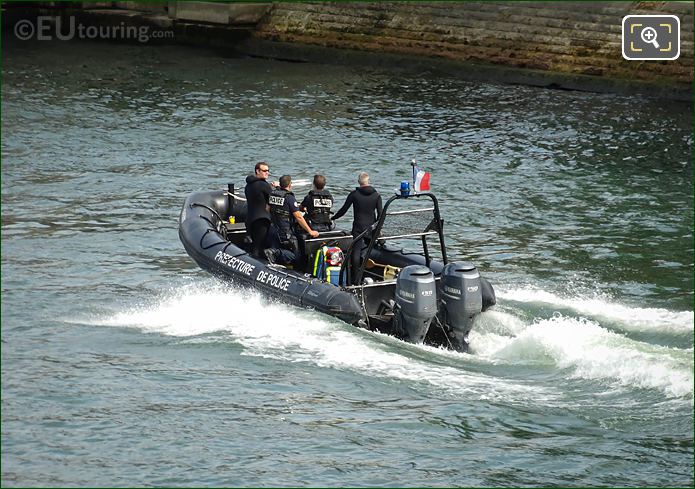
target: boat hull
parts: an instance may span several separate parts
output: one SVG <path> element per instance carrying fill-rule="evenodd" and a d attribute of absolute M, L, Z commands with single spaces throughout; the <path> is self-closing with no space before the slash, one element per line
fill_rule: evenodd
<path fill-rule="evenodd" d="M 267 296 L 284 303 L 311 308 L 336 317 L 348 323 L 356 325 L 366 317 L 356 295 L 306 274 L 278 267 L 257 259 L 238 246 L 225 239 L 215 224 L 218 217 L 211 210 L 215 210 L 220 217 L 229 212 L 225 205 L 226 198 L 220 193 L 195 193 L 187 199 L 181 212 L 179 226 L 179 237 L 187 252 L 200 267 L 214 275 L 222 278 L 241 286 L 255 289 Z"/>

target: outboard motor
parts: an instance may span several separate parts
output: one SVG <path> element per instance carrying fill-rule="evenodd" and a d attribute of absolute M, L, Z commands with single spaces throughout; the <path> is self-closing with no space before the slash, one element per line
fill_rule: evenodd
<path fill-rule="evenodd" d="M 398 275 L 396 286 L 394 313 L 394 323 L 396 334 L 400 336 L 405 340 L 412 343 L 422 343 L 432 320 L 437 312 L 437 300 L 436 285 L 433 273 L 428 267 L 421 265 L 410 265 L 403 268 Z"/>
<path fill-rule="evenodd" d="M 496 304 L 496 298 L 494 290 L 489 282 L 483 277 L 481 277 L 481 288 L 483 305 L 482 308 L 482 312 L 484 312 Z"/>
<path fill-rule="evenodd" d="M 459 261 L 447 264 L 442 271 L 441 282 L 442 292 L 441 297 L 442 301 L 441 314 L 448 335 L 453 347 L 459 351 L 466 351 L 468 347 L 468 335 L 472 327 L 474 318 L 482 311 L 483 304 L 481 278 L 475 266 L 468 262 Z"/>

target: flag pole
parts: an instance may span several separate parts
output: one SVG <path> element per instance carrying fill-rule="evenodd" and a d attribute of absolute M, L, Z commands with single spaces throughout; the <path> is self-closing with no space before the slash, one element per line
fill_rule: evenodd
<path fill-rule="evenodd" d="M 414 194 L 415 192 L 416 172 L 416 160 L 414 159 L 413 158 L 411 162 L 412 170 L 412 177 L 413 175 L 412 182 L 412 187 Z"/>

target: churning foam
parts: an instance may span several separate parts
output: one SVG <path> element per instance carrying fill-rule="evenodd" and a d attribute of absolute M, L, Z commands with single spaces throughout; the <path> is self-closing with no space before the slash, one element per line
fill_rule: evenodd
<path fill-rule="evenodd" d="M 491 333 L 472 332 L 471 337 L 477 354 L 495 363 L 553 364 L 562 369 L 569 369 L 568 377 L 605 381 L 631 387 L 657 389 L 672 397 L 693 397 L 693 350 L 672 348 L 635 341 L 624 336 L 607 330 L 591 320 L 558 315 L 532 324 L 518 334 L 512 337 Z"/>
<path fill-rule="evenodd" d="M 454 352 L 443 352 L 439 349 L 405 344 L 394 338 L 354 328 L 336 319 L 314 312 L 280 304 L 270 303 L 258 294 L 233 291 L 217 286 L 204 288 L 186 287 L 150 306 L 135 308 L 89 323 L 107 326 L 140 328 L 144 331 L 182 337 L 193 337 L 215 333 L 216 342 L 221 336 L 244 347 L 243 354 L 276 359 L 291 362 L 306 362 L 322 367 L 347 369 L 361 374 L 374 375 L 430 385 L 453 396 L 473 399 L 501 399 L 535 402 L 552 399 L 558 396 L 544 387 L 495 377 L 461 368 L 472 357 Z M 445 363 L 427 361 L 437 355 L 448 355 Z"/>
<path fill-rule="evenodd" d="M 244 347 L 243 354 L 270 358 L 291 362 L 306 362 L 322 367 L 337 368 L 429 385 L 458 397 L 474 399 L 502 399 L 546 404 L 562 396 L 561 391 L 536 382 L 490 376 L 480 371 L 480 364 L 533 365 L 556 365 L 567 377 L 603 381 L 630 387 L 657 389 L 670 396 L 693 399 L 693 352 L 635 341 L 604 329 L 594 321 L 558 315 L 550 319 L 528 322 L 509 312 L 494 309 L 482 315 L 471 334 L 472 356 L 423 346 L 407 345 L 394 338 L 354 328 L 336 319 L 311 311 L 269 302 L 257 294 L 232 290 L 222 285 L 196 285 L 182 288 L 148 306 L 130 309 L 89 323 L 107 326 L 134 327 L 147 331 L 205 341 L 200 335 L 215 334 L 216 340 L 231 341 Z"/>
<path fill-rule="evenodd" d="M 692 311 L 671 311 L 660 308 L 648 308 L 630 307 L 612 302 L 603 297 L 564 297 L 532 287 L 497 291 L 498 298 L 521 302 L 549 304 L 573 310 L 581 314 L 594 318 L 604 319 L 620 323 L 625 330 L 638 331 L 650 331 L 681 334 L 693 332 L 695 318 Z"/>

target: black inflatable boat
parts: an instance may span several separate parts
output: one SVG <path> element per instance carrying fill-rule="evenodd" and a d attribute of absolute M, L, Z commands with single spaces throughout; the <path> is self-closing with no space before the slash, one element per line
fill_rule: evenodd
<path fill-rule="evenodd" d="M 432 193 L 403 195 L 397 194 L 388 199 L 377 222 L 360 237 L 338 230 L 321 233 L 318 238 L 299 237 L 300 265 L 294 270 L 251 256 L 244 222 L 246 207 L 242 198 L 235 195 L 231 184 L 227 190 L 193 193 L 185 201 L 179 219 L 179 236 L 187 252 L 202 268 L 215 275 L 243 286 L 248 286 L 286 303 L 315 309 L 357 326 L 393 335 L 409 342 L 441 345 L 460 351 L 467 351 L 469 333 L 477 316 L 495 303 L 494 290 L 469 261 L 448 261 L 438 201 Z M 420 248 L 418 252 L 407 251 L 401 246 L 412 248 L 413 242 Z M 352 253 L 359 253 L 359 259 L 351 260 Z"/>

